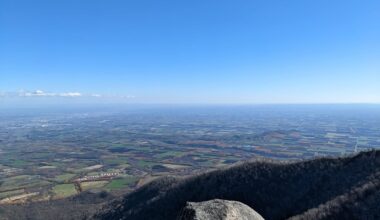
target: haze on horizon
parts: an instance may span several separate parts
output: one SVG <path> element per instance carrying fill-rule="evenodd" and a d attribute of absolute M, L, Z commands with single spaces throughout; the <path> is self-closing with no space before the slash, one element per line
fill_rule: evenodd
<path fill-rule="evenodd" d="M 373 0 L 361 1 L 357 0 L 317 1 L 292 0 L 288 1 L 218 1 L 214 0 L 176 1 L 125 1 L 117 0 L 107 1 L 85 0 L 81 1 L 67 0 L 50 1 L 44 0 L 1 0 L 0 8 L 0 106 L 75 103 L 126 103 L 217 104 L 315 103 L 380 103 L 380 2 Z"/>

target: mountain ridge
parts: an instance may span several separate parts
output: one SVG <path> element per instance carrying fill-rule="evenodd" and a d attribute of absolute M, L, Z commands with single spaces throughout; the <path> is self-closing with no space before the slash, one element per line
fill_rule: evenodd
<path fill-rule="evenodd" d="M 121 200 L 112 202 L 96 214 L 92 219 L 176 219 L 181 209 L 189 202 L 199 202 L 218 198 L 221 199 L 239 201 L 251 207 L 266 219 L 329 219 L 333 218 L 348 219 L 373 219 L 380 218 L 380 211 L 374 209 L 380 200 L 380 151 L 372 150 L 345 157 L 331 158 L 319 158 L 301 161 L 284 162 L 262 159 L 243 163 L 230 167 L 208 172 L 185 178 L 166 177 L 152 182 L 127 195 Z"/>

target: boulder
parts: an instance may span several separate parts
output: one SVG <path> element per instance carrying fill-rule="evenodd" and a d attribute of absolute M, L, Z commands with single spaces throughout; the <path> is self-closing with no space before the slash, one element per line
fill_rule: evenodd
<path fill-rule="evenodd" d="M 201 202 L 187 202 L 186 206 L 182 210 L 179 215 L 178 220 L 264 220 L 264 218 L 250 207 L 240 202 L 234 201 L 225 200 L 217 199 Z"/>

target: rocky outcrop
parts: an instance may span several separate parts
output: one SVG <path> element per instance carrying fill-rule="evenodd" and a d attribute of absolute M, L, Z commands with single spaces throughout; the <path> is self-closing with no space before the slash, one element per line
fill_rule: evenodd
<path fill-rule="evenodd" d="M 201 202 L 188 202 L 181 212 L 177 220 L 263 220 L 262 216 L 248 206 L 240 202 L 217 199 Z"/>

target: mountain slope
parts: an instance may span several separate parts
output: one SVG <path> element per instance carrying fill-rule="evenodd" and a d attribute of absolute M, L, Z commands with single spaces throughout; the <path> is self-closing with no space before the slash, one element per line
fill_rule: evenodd
<path fill-rule="evenodd" d="M 333 218 L 346 219 L 380 219 L 380 211 L 377 207 L 380 200 L 380 151 L 361 152 L 357 155 L 341 158 L 325 158 L 296 162 L 279 162 L 263 160 L 248 162 L 228 168 L 214 171 L 183 179 L 178 179 L 171 177 L 161 179 L 153 182 L 126 196 L 121 201 L 114 201 L 94 216 L 95 219 L 176 219 L 181 209 L 189 202 L 197 202 L 215 199 L 221 199 L 239 201 L 251 207 L 266 219 L 329 219 Z"/>

